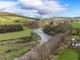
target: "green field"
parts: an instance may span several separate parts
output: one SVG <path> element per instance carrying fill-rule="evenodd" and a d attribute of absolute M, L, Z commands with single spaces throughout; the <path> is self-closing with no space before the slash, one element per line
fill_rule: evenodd
<path fill-rule="evenodd" d="M 24 21 L 22 22 L 33 21 L 35 20 L 31 19 L 18 16 L 0 16 L 0 23 L 3 24 L 10 24 L 17 23 L 15 21 L 17 20 L 21 22 Z"/>
<path fill-rule="evenodd" d="M 0 41 L 5 40 L 14 39 L 23 37 L 27 37 L 31 35 L 31 30 L 28 28 L 26 28 L 26 29 L 22 31 L 14 32 L 6 33 L 0 34 Z"/>
<path fill-rule="evenodd" d="M 80 22 L 72 22 L 69 24 L 76 28 L 79 27 L 80 27 Z"/>
<path fill-rule="evenodd" d="M 6 24 L 7 25 L 12 24 L 16 25 L 14 24 L 20 24 L 23 28 L 23 30 L 21 31 L 12 32 L 0 34 L 0 60 L 12 60 L 17 57 L 23 54 L 28 51 L 32 48 L 37 44 L 37 41 L 38 39 L 39 41 L 38 37 L 39 38 L 37 35 L 33 35 L 37 37 L 35 38 L 36 37 L 30 38 L 32 35 L 31 32 L 32 34 L 32 29 L 27 27 L 28 26 L 24 26 L 24 22 L 25 23 L 29 21 L 34 21 L 31 19 L 18 16 L 0 16 L 0 25 L 2 25 Z M 35 39 L 33 38 L 37 39 L 37 40 L 33 40 Z M 30 42 L 29 40 L 30 39 Z"/>
<path fill-rule="evenodd" d="M 30 36 L 31 32 L 31 31 L 32 30 L 27 27 L 25 27 L 23 31 L 13 32 L 8 33 L 0 34 L 0 41 L 5 40 L 14 39 L 22 37 Z M 28 21 L 27 18 L 25 18 L 17 16 L 0 16 L 0 22 L 1 26 L 3 24 L 8 24 L 6 25 L 11 24 L 20 24 L 24 27 L 22 24 L 25 24 L 23 23 Z M 20 22 L 15 22 L 17 20 Z M 25 22 L 22 22 L 23 21 Z"/>
<path fill-rule="evenodd" d="M 80 32 L 78 32 L 79 33 L 79 35 L 77 34 L 77 30 L 76 29 L 80 29 L 80 22 L 79 21 L 78 22 L 70 22 L 70 24 L 74 29 L 72 29 L 72 33 L 76 33 L 76 35 L 72 35 L 72 38 L 78 39 L 79 40 L 80 39 Z M 79 30 L 78 31 L 79 31 Z"/>
<path fill-rule="evenodd" d="M 32 49 L 39 41 L 40 39 L 40 37 L 34 34 L 34 37 L 32 34 L 33 38 L 29 37 L 26 37 L 14 39 L 4 41 L 0 41 L 0 59 L 2 60 L 6 60 L 4 59 L 8 60 L 12 60 L 17 57 L 18 57 Z M 35 37 L 35 41 L 34 39 Z M 29 42 L 29 40 L 30 40 L 30 41 Z"/>
<path fill-rule="evenodd" d="M 15 40 L 7 41 L 0 42 L 0 59 L 3 60 L 12 60 L 17 57 L 18 57 L 28 51 L 37 44 L 35 43 L 37 42 L 33 43 L 34 42 L 28 43 L 30 42 L 26 43 L 28 42 L 22 43 L 17 43 L 23 40 L 21 39 L 13 39 Z"/>
<path fill-rule="evenodd" d="M 77 52 L 73 50 L 65 50 L 64 52 L 59 55 L 58 60 L 78 60 L 78 52 Z"/>

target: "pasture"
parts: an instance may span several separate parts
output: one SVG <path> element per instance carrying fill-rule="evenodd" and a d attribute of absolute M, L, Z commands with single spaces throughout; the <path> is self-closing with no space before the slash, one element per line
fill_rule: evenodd
<path fill-rule="evenodd" d="M 33 35 L 31 35 L 32 31 L 31 28 L 26 27 L 28 26 L 24 26 L 24 23 L 30 21 L 35 21 L 31 19 L 18 16 L 0 16 L 0 25 L 6 25 L 4 24 L 8 25 L 12 24 L 13 25 L 20 24 L 23 28 L 23 30 L 21 31 L 10 32 L 6 33 L 2 33 L 2 35 L 0 32 L 0 60 L 12 60 L 17 57 L 23 54 L 28 51 L 32 48 L 37 44 L 37 41 L 36 40 L 32 41 L 34 40 L 29 37 Z M 39 38 L 36 34 L 36 38 L 34 39 L 37 39 L 37 36 Z M 27 39 L 24 39 L 25 38 Z M 25 42 L 26 41 L 28 42 Z"/>
<path fill-rule="evenodd" d="M 73 22 L 70 22 L 70 24 L 73 28 L 72 29 L 72 38 L 78 39 L 79 41 L 80 37 L 80 21 L 77 22 L 77 21 Z"/>
<path fill-rule="evenodd" d="M 75 28 L 76 28 L 80 27 L 80 22 L 70 22 L 70 25 L 74 27 Z"/>
<path fill-rule="evenodd" d="M 4 41 L 0 42 L 0 59 L 3 60 L 12 60 L 17 57 L 18 57 L 28 51 L 36 45 L 37 44 L 32 42 L 31 44 L 31 42 L 29 43 L 30 42 L 21 43 L 24 42 L 22 40 L 24 39 L 12 39 L 14 40 Z M 21 40 L 22 42 L 20 43 L 19 43 Z"/>
<path fill-rule="evenodd" d="M 58 60 L 78 60 L 78 52 L 77 52 L 73 50 L 66 50 L 60 54 L 58 58 Z"/>
<path fill-rule="evenodd" d="M 29 21 L 25 18 L 17 16 L 0 16 L 0 24 L 2 25 L 7 24 L 5 25 L 14 24 L 12 25 L 18 24 L 22 25 L 24 29 L 23 30 L 23 31 L 12 32 L 1 34 L 0 35 L 0 41 L 5 40 L 14 39 L 23 37 L 30 36 L 31 32 L 31 29 L 27 28 L 29 27 L 24 27 L 23 25 L 25 21 L 26 22 Z M 17 20 L 19 22 L 14 22 Z M 24 22 L 22 22 L 23 20 Z M 20 21 L 21 21 L 21 22 L 20 23 Z"/>

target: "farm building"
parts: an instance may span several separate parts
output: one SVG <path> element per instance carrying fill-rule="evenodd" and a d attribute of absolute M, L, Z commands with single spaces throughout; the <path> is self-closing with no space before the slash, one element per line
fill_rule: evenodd
<path fill-rule="evenodd" d="M 73 38 L 72 41 L 72 46 L 73 48 L 78 47 L 80 46 L 80 40 L 77 40 Z"/>

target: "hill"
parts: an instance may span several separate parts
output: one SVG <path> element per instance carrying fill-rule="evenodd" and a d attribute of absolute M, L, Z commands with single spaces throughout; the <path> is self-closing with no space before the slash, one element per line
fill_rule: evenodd
<path fill-rule="evenodd" d="M 16 16 L 18 14 L 14 13 L 4 12 L 0 12 L 0 16 Z"/>
<path fill-rule="evenodd" d="M 0 12 L 0 16 L 17 16 L 29 19 L 39 20 L 39 18 L 35 18 L 24 16 L 20 14 L 8 12 Z"/>

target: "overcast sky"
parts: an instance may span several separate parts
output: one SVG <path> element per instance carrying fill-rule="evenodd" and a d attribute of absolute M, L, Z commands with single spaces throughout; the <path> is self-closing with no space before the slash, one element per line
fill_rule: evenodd
<path fill-rule="evenodd" d="M 56 16 L 66 16 L 70 17 L 75 16 L 80 16 L 80 0 L 0 0 L 0 11 L 7 12 L 12 12 L 20 14 L 31 17 L 37 17 L 35 18 L 41 17 L 45 17 L 46 18 Z"/>

